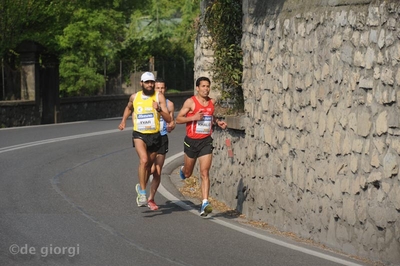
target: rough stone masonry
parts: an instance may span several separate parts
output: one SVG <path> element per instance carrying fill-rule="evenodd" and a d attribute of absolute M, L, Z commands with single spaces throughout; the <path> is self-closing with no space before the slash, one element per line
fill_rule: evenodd
<path fill-rule="evenodd" d="M 244 130 L 215 131 L 213 136 L 215 141 L 214 159 L 211 174 L 211 194 L 231 207 L 236 208 L 251 219 L 266 222 L 284 231 L 289 231 L 347 253 L 385 262 L 389 264 L 400 265 L 400 177 L 399 173 L 400 145 L 400 1 L 349 0 L 345 1 L 243 0 L 243 84 L 245 103 L 245 112 L 241 118 Z M 196 41 L 195 76 L 206 73 L 213 56 L 203 43 L 207 38 L 203 27 Z M 228 148 L 233 150 L 233 158 L 229 157 Z M 232 144 L 227 148 L 227 140 Z"/>

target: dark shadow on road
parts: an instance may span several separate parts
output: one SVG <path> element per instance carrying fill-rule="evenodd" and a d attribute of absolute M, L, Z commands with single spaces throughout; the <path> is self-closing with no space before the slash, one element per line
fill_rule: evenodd
<path fill-rule="evenodd" d="M 149 218 L 161 215 L 166 215 L 171 214 L 176 212 L 189 211 L 187 210 L 182 208 L 170 201 L 168 201 L 164 204 L 159 204 L 159 209 L 155 211 L 151 210 L 150 209 L 146 207 L 142 213 L 147 214 L 149 214 L 144 216 L 145 218 Z M 197 206 L 190 201 L 188 200 L 182 200 L 183 203 L 191 207 L 192 208 L 196 208 Z"/>

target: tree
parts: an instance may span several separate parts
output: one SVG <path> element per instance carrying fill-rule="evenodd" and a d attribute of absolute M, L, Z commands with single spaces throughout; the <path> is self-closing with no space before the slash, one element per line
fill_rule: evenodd
<path fill-rule="evenodd" d="M 15 48 L 24 40 L 36 41 L 47 48 L 48 52 L 56 54 L 60 61 L 60 81 L 61 95 L 91 95 L 101 93 L 104 83 L 104 62 L 106 59 L 110 67 L 116 60 L 127 60 L 135 63 L 139 68 L 146 65 L 150 57 L 163 58 L 173 58 L 187 62 L 193 59 L 193 40 L 188 29 L 192 26 L 193 17 L 198 16 L 199 0 L 89 0 L 85 1 L 75 0 L 0 0 L 0 56 L 10 62 L 18 57 Z"/>
<path fill-rule="evenodd" d="M 98 94 L 99 88 L 103 87 L 105 80 L 101 73 L 103 66 L 104 58 L 114 58 L 120 49 L 124 36 L 123 32 L 124 18 L 121 12 L 113 10 L 89 10 L 81 8 L 73 12 L 70 24 L 64 29 L 63 34 L 57 37 L 59 44 L 63 51 L 60 67 L 60 74 L 61 82 L 60 87 L 61 91 L 70 95 L 89 95 Z"/>
<path fill-rule="evenodd" d="M 145 10 L 137 10 L 132 14 L 123 48 L 122 54 L 126 55 L 128 60 L 135 61 L 138 68 L 148 68 L 147 64 L 150 57 L 155 57 L 156 63 L 165 62 L 183 62 L 185 68 L 187 64 L 193 65 L 194 49 L 193 43 L 196 32 L 195 24 L 197 16 L 199 16 L 200 0 L 176 0 L 172 1 L 162 0 L 152 0 L 152 4 L 150 8 Z M 169 79 L 178 78 L 182 79 L 182 69 L 174 71 L 174 67 L 164 67 L 165 75 Z M 185 83 L 178 86 L 185 89 Z M 188 78 L 193 79 L 193 74 Z"/>
<path fill-rule="evenodd" d="M 69 13 L 65 11 L 67 10 L 68 1 L 58 0 L 0 0 L 0 28 L 1 32 L 0 39 L 0 55 L 5 55 L 16 48 L 19 43 L 24 40 L 30 40 L 40 43 L 51 51 L 58 51 L 59 49 L 55 36 L 61 33 L 69 18 Z"/>

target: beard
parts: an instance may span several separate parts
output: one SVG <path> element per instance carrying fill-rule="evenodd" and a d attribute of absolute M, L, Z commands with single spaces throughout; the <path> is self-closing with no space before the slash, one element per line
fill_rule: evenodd
<path fill-rule="evenodd" d="M 154 86 L 151 90 L 144 89 L 144 87 L 142 90 L 144 95 L 145 94 L 147 96 L 149 96 L 153 95 L 155 91 Z"/>

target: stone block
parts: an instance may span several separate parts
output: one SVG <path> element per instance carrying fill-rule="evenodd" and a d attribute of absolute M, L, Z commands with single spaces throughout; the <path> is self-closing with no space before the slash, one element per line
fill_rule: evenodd
<path fill-rule="evenodd" d="M 343 218 L 349 225 L 353 226 L 356 224 L 357 220 L 355 209 L 355 201 L 353 198 L 349 197 L 345 197 L 343 200 Z"/>
<path fill-rule="evenodd" d="M 382 65 L 384 64 L 386 60 L 385 55 L 381 52 L 383 51 L 378 51 L 377 58 L 377 63 L 381 65 Z"/>
<path fill-rule="evenodd" d="M 348 64 L 352 64 L 353 60 L 353 52 L 354 48 L 351 45 L 347 44 L 343 44 L 341 48 L 341 52 L 340 57 L 342 61 Z"/>
<path fill-rule="evenodd" d="M 318 123 L 318 131 L 320 136 L 323 136 L 325 132 L 326 128 L 326 115 L 324 113 L 320 113 Z"/>
<path fill-rule="evenodd" d="M 374 65 L 375 61 L 375 51 L 370 47 L 368 47 L 366 52 L 364 62 L 365 60 L 365 68 L 368 69 L 372 69 Z"/>
<path fill-rule="evenodd" d="M 354 138 L 352 145 L 352 151 L 356 153 L 361 153 L 364 145 L 364 140 L 359 138 L 355 139 Z"/>
<path fill-rule="evenodd" d="M 349 228 L 345 225 L 341 223 L 337 223 L 336 232 L 336 236 L 339 241 L 343 243 L 347 243 L 350 242 L 351 238 L 351 235 L 349 233 Z"/>
<path fill-rule="evenodd" d="M 359 84 L 359 87 L 363 89 L 371 90 L 374 86 L 374 82 L 372 78 L 366 77 L 361 77 Z"/>
<path fill-rule="evenodd" d="M 388 194 L 388 198 L 393 205 L 394 207 L 397 211 L 400 210 L 400 187 L 398 186 L 394 186 L 390 191 Z M 400 231 L 398 232 L 400 233 Z M 400 234 L 399 235 L 400 238 Z"/>
<path fill-rule="evenodd" d="M 380 136 L 385 133 L 387 133 L 388 129 L 388 118 L 387 120 L 388 115 L 387 111 L 382 111 L 378 116 L 376 122 L 376 132 L 378 136 Z"/>
<path fill-rule="evenodd" d="M 395 77 L 396 85 L 399 86 L 400 86 L 400 69 L 399 67 L 395 75 Z M 399 93 L 398 91 L 397 96 L 397 102 L 399 103 L 400 101 L 398 100 L 399 96 L 398 97 Z"/>
<path fill-rule="evenodd" d="M 366 174 L 368 174 L 371 170 L 370 160 L 370 156 L 366 155 L 363 154 L 362 156 L 361 154 L 360 169 L 361 170 Z"/>
<path fill-rule="evenodd" d="M 373 223 L 377 226 L 383 229 L 385 229 L 388 223 L 387 216 L 389 210 L 386 208 L 377 204 L 374 204 L 367 207 L 367 213 Z"/>
<path fill-rule="evenodd" d="M 378 42 L 378 31 L 375 29 L 371 29 L 370 31 L 369 38 L 369 42 L 372 43 L 377 44 Z"/>
<path fill-rule="evenodd" d="M 338 34 L 335 34 L 332 38 L 331 46 L 331 50 L 338 50 L 341 46 L 343 42 L 343 40 L 342 35 Z"/>
<path fill-rule="evenodd" d="M 398 155 L 400 155 L 400 138 L 399 140 L 396 136 L 395 138 L 391 138 L 389 139 L 390 143 L 390 147 L 397 152 Z"/>
<path fill-rule="evenodd" d="M 351 154 L 350 161 L 349 166 L 350 164 L 350 169 L 352 173 L 356 173 L 358 171 L 359 165 L 358 166 L 359 162 L 359 155 L 353 154 Z"/>
<path fill-rule="evenodd" d="M 353 61 L 354 66 L 359 67 L 365 67 L 366 63 L 365 64 L 364 55 L 360 52 L 362 51 L 356 51 L 354 55 L 354 63 Z"/>
<path fill-rule="evenodd" d="M 386 47 L 390 47 L 396 42 L 396 38 L 393 34 L 393 32 L 386 32 L 386 36 L 384 42 L 386 46 Z"/>
<path fill-rule="evenodd" d="M 393 176 L 394 175 L 398 175 L 399 170 L 398 159 L 399 156 L 392 151 L 390 149 L 386 154 L 383 160 L 383 169 L 384 177 L 389 178 Z M 399 179 L 400 181 L 400 176 Z"/>
<path fill-rule="evenodd" d="M 357 116 L 357 122 L 358 120 L 357 126 L 357 130 L 356 130 L 358 135 L 363 137 L 367 137 L 370 133 L 372 127 L 371 116 L 366 110 L 362 111 L 360 109 L 360 111 Z"/>
<path fill-rule="evenodd" d="M 350 154 L 352 150 L 352 141 L 348 133 L 347 133 L 342 143 L 342 154 L 345 155 Z"/>
<path fill-rule="evenodd" d="M 375 149 L 372 153 L 371 158 L 371 166 L 372 166 L 376 168 L 380 167 L 380 165 L 381 165 L 379 156 L 376 150 Z"/>
<path fill-rule="evenodd" d="M 382 83 L 387 85 L 391 85 L 391 87 L 394 83 L 393 73 L 392 69 L 386 67 L 382 69 L 381 78 Z"/>
<path fill-rule="evenodd" d="M 379 33 L 378 42 L 378 46 L 381 50 L 385 45 L 385 30 L 383 29 L 381 29 Z"/>

